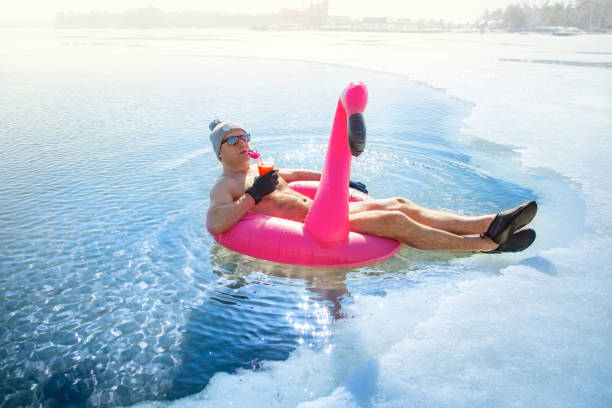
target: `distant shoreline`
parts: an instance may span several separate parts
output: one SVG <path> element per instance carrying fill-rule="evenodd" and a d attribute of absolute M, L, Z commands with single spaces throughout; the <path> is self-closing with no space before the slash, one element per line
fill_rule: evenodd
<path fill-rule="evenodd" d="M 440 34 L 444 33 L 451 34 L 479 33 L 484 34 L 545 34 L 558 36 L 612 34 L 612 30 L 583 31 L 585 30 L 571 31 L 572 27 L 538 27 L 530 29 L 516 30 L 497 29 L 484 31 L 476 27 L 469 27 L 449 29 L 434 28 L 410 29 L 393 29 L 369 27 L 339 26 L 308 27 L 296 26 L 261 26 L 239 27 L 117 27 L 97 27 L 91 26 L 69 27 L 59 27 L 55 25 L 53 20 L 0 20 L 0 29 L 15 28 L 44 28 L 62 30 L 76 30 L 80 29 L 87 30 L 140 30 L 144 31 L 163 30 L 234 30 L 241 29 L 249 31 L 268 31 L 272 32 L 280 31 L 329 32 L 381 33 L 396 34 Z"/>
<path fill-rule="evenodd" d="M 574 36 L 584 34 L 612 34 L 612 2 L 596 4 L 589 0 L 577 0 L 577 4 L 565 4 L 556 0 L 554 4 L 547 2 L 541 6 L 522 4 L 510 4 L 505 9 L 499 8 L 492 11 L 484 9 L 477 20 L 458 22 L 429 17 L 417 19 L 394 15 L 356 18 L 350 16 L 329 14 L 329 0 L 311 2 L 309 8 L 288 9 L 284 8 L 276 12 L 254 14 L 233 10 L 229 12 L 185 10 L 179 11 L 165 11 L 158 7 L 152 6 L 128 9 L 120 12 L 93 10 L 85 12 L 57 12 L 54 17 L 31 19 L 27 17 L 0 20 L 0 27 L 42 27 L 96 29 L 181 29 L 242 28 L 258 31 L 330 31 L 353 32 L 418 33 L 477 32 L 483 33 L 497 32 L 539 33 L 561 36 Z"/>

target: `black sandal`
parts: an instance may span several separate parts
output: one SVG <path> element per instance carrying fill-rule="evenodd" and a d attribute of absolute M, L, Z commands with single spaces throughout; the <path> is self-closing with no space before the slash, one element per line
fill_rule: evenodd
<path fill-rule="evenodd" d="M 480 235 L 483 237 L 488 237 L 498 244 L 501 245 L 507 241 L 512 235 L 516 231 L 528 224 L 535 216 L 537 211 L 537 204 L 534 200 L 528 202 L 509 210 L 499 212 L 493 220 L 486 233 Z"/>
<path fill-rule="evenodd" d="M 522 251 L 526 249 L 535 241 L 536 235 L 535 231 L 532 229 L 524 229 L 526 230 L 521 230 L 513 234 L 502 244 L 494 250 L 490 251 L 485 251 L 485 253 L 489 253 L 518 252 Z"/>

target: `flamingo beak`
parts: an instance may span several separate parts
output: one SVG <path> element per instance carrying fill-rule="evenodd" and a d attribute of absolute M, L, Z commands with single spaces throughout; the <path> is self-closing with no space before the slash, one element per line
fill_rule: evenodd
<path fill-rule="evenodd" d="M 354 157 L 358 157 L 365 149 L 366 139 L 366 129 L 363 114 L 361 113 L 354 113 L 349 116 L 348 121 L 348 137 L 349 145 L 351 153 Z"/>

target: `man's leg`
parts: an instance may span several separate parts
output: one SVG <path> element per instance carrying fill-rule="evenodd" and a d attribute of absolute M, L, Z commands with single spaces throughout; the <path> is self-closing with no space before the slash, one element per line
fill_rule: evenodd
<path fill-rule="evenodd" d="M 495 217 L 495 214 L 480 216 L 464 216 L 425 208 L 421 207 L 409 200 L 400 197 L 384 199 L 355 202 L 351 202 L 349 206 L 349 214 L 355 214 L 366 211 L 399 211 L 418 223 L 430 227 L 434 229 L 446 231 L 456 235 L 469 235 L 485 233 Z"/>
<path fill-rule="evenodd" d="M 427 250 L 483 251 L 490 251 L 495 249 L 499 246 L 487 237 L 465 237 L 418 223 L 402 212 L 395 210 L 375 210 L 358 212 L 349 215 L 350 230 L 356 232 L 393 239 L 397 240 L 415 248 Z"/>

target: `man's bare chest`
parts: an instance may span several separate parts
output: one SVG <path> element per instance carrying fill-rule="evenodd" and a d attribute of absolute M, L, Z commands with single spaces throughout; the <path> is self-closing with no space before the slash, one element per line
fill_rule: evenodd
<path fill-rule="evenodd" d="M 234 179 L 234 182 L 231 191 L 232 196 L 234 201 L 244 195 L 245 191 L 252 186 L 259 174 L 256 167 L 250 169 L 248 173 L 242 177 Z M 281 177 L 278 178 L 279 184 L 278 182 L 277 190 L 270 195 L 275 195 L 275 193 L 283 192 L 287 192 L 289 191 L 295 193 L 294 191 L 290 189 L 287 182 Z"/>

